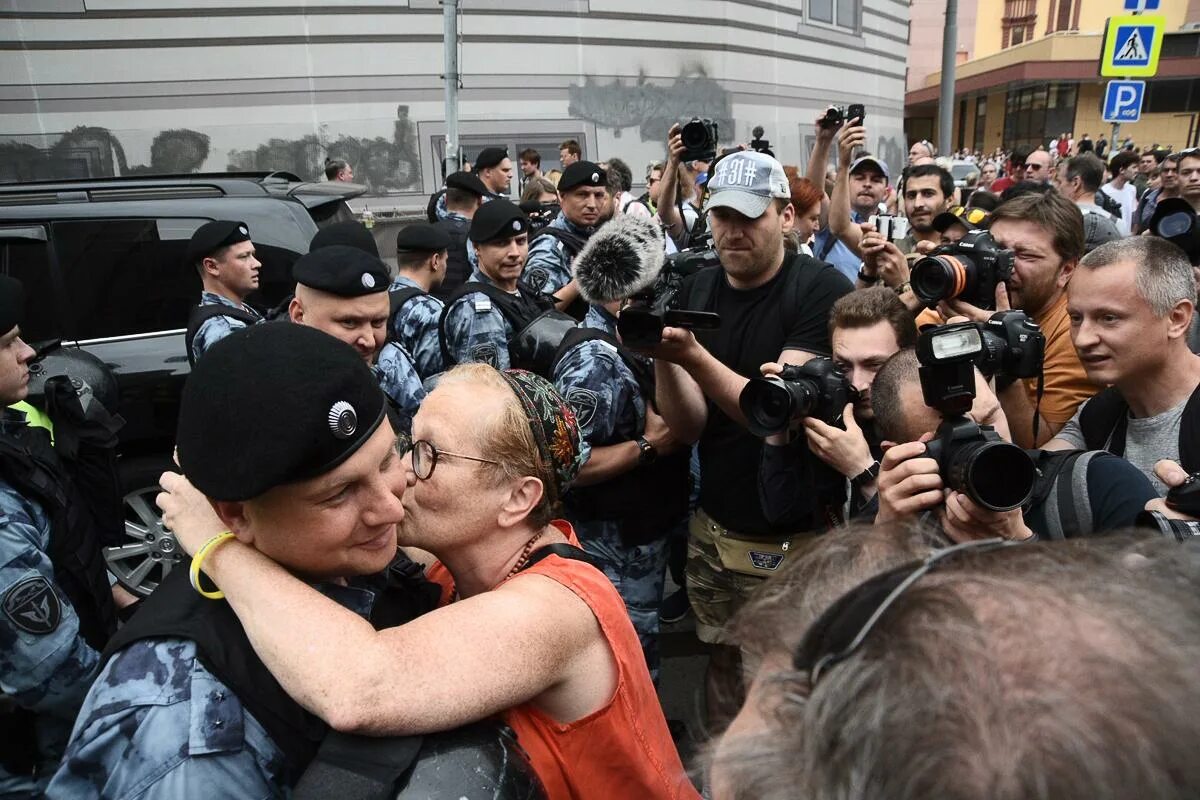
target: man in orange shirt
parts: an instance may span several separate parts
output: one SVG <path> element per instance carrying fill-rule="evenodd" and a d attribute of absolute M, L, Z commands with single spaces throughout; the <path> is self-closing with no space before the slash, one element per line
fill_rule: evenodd
<path fill-rule="evenodd" d="M 1084 250 L 1085 238 L 1082 215 L 1077 205 L 1056 192 L 1016 196 L 992 212 L 989 229 L 997 244 L 1014 252 L 1013 277 L 997 288 L 996 307 L 1022 309 L 1040 325 L 1047 341 L 1043 365 L 1044 391 L 1039 404 L 1037 379 L 997 386 L 1000 402 L 1011 426 L 1014 442 L 1024 448 L 1040 447 L 1069 421 L 1081 403 L 1100 389 L 1089 381 L 1071 341 L 1065 289 Z M 960 301 L 949 301 L 941 305 L 944 316 L 960 315 L 984 322 L 992 313 Z"/>

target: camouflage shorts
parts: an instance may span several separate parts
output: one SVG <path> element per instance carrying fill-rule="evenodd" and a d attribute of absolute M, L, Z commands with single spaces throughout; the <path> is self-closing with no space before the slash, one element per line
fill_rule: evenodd
<path fill-rule="evenodd" d="M 717 548 L 716 537 L 728 534 L 726 530 L 698 507 L 689 522 L 689 536 L 687 552 L 686 579 L 689 600 L 696 620 L 696 634 L 701 641 L 712 644 L 727 644 L 723 628 L 765 578 L 736 572 L 725 567 Z"/>

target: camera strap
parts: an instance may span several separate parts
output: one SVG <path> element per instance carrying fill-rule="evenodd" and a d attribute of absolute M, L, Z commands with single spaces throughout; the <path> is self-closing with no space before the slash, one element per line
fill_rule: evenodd
<path fill-rule="evenodd" d="M 1040 424 L 1040 404 L 1043 398 L 1044 392 L 1044 368 L 1040 368 L 1038 374 L 1033 421 L 1033 440 L 1036 445 Z"/>

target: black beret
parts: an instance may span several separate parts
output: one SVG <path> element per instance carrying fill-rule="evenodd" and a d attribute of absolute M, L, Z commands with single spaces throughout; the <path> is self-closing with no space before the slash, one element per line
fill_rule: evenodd
<path fill-rule="evenodd" d="M 342 297 L 354 297 L 387 291 L 390 279 L 386 265 L 379 258 L 371 256 L 359 249 L 343 245 L 331 245 L 306 254 L 296 261 L 293 267 L 293 276 L 296 283 Z"/>
<path fill-rule="evenodd" d="M 378 246 L 371 232 L 360 222 L 353 220 L 348 220 L 329 225 L 323 228 L 315 235 L 310 244 L 309 252 L 333 245 L 344 245 L 357 248 L 377 258 L 380 257 Z"/>
<path fill-rule="evenodd" d="M 508 156 L 507 149 L 500 147 L 485 147 L 479 154 L 474 163 L 476 171 L 497 166 Z"/>
<path fill-rule="evenodd" d="M 591 161 L 578 161 L 566 167 L 561 176 L 557 187 L 560 192 L 565 192 L 578 186 L 607 187 L 607 172 Z"/>
<path fill-rule="evenodd" d="M 376 377 L 354 348 L 315 328 L 275 321 L 238 330 L 215 344 L 195 366 L 183 388 L 177 436 L 177 454 L 183 472 L 202 493 L 214 500 L 243 501 L 257 497 L 274 487 L 310 479 L 331 471 L 352 456 L 378 428 L 385 416 L 385 398 Z"/>
<path fill-rule="evenodd" d="M 494 199 L 483 204 L 473 217 L 468 235 L 472 242 L 483 243 L 499 239 L 508 239 L 529 231 L 529 219 L 516 205 L 505 199 Z"/>
<path fill-rule="evenodd" d="M 450 174 L 445 181 L 446 187 L 462 190 L 477 195 L 481 197 L 493 194 L 474 173 L 461 171 Z"/>
<path fill-rule="evenodd" d="M 24 294 L 23 284 L 18 279 L 8 276 L 0 276 L 0 336 L 6 335 L 23 320 Z"/>
<path fill-rule="evenodd" d="M 187 263 L 196 264 L 219 249 L 251 239 L 248 227 L 243 221 L 217 220 L 204 224 L 193 233 L 187 249 Z"/>
<path fill-rule="evenodd" d="M 398 251 L 438 252 L 449 249 L 450 243 L 449 235 L 441 228 L 427 223 L 417 222 L 409 225 L 401 229 L 397 234 L 396 245 Z"/>

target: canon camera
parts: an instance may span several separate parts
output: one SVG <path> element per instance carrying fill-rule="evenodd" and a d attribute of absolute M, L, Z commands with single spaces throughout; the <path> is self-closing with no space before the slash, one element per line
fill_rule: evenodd
<path fill-rule="evenodd" d="M 1000 248 L 988 231 L 974 230 L 967 233 L 959 242 L 940 246 L 914 264 L 911 270 L 910 281 L 913 292 L 928 307 L 932 308 L 944 300 L 958 299 L 982 309 L 994 309 L 997 286 L 1011 279 L 1014 265 L 1013 251 Z"/>
<path fill-rule="evenodd" d="M 938 461 L 940 477 L 948 488 L 965 493 L 980 506 L 997 512 L 1020 508 L 1032 496 L 1037 472 L 1034 460 L 1022 449 L 1002 439 L 991 426 L 981 426 L 966 416 L 976 395 L 975 368 L 982 363 L 995 372 L 1003 372 L 1011 377 L 1030 377 L 1040 371 L 1045 339 L 1036 325 L 1018 310 L 998 313 L 986 324 L 959 323 L 937 327 L 921 334 L 916 347 L 924 403 L 942 413 L 944 418 L 933 439 L 927 443 L 927 456 Z"/>
<path fill-rule="evenodd" d="M 751 433 L 763 437 L 785 431 L 795 419 L 813 417 L 830 425 L 841 426 L 845 407 L 857 394 L 832 360 L 824 357 L 815 357 L 801 365 L 784 365 L 779 375 L 751 379 L 739 396 L 739 406 L 747 421 L 747 427 Z"/>

